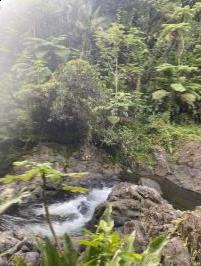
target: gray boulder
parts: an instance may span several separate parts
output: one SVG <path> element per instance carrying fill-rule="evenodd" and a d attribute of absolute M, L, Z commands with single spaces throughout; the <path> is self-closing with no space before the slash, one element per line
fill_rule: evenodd
<path fill-rule="evenodd" d="M 138 252 L 143 251 L 151 239 L 167 231 L 171 233 L 171 240 L 165 248 L 163 252 L 162 265 L 167 266 L 171 265 L 178 266 L 184 265 L 189 266 L 193 265 L 193 263 L 198 263 L 195 265 L 201 265 L 201 211 L 197 210 L 193 212 L 183 212 L 176 210 L 162 198 L 156 190 L 143 186 L 139 186 L 128 183 L 121 183 L 115 186 L 106 203 L 99 206 L 96 210 L 93 218 L 89 226 L 90 229 L 98 222 L 108 204 L 111 204 L 113 209 L 112 214 L 112 218 L 114 219 L 115 229 L 120 231 L 125 234 L 129 234 L 134 231 L 136 231 L 136 235 L 135 244 Z"/>

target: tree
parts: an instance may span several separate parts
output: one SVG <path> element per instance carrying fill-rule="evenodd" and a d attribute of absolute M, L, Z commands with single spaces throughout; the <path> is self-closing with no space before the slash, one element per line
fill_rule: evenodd
<path fill-rule="evenodd" d="M 16 76 L 17 79 L 23 81 L 27 83 L 32 83 L 36 84 L 39 83 L 43 83 L 48 80 L 52 73 L 58 66 L 67 60 L 69 53 L 69 49 L 65 47 L 62 43 L 67 38 L 64 36 L 60 36 L 58 37 L 51 38 L 48 40 L 37 38 L 28 38 L 24 43 L 24 50 L 20 53 L 16 62 L 12 68 L 12 70 Z"/>
<path fill-rule="evenodd" d="M 120 55 L 121 49 L 124 39 L 124 33 L 125 29 L 123 25 L 115 23 L 113 23 L 108 29 L 105 33 L 105 31 L 97 31 L 96 36 L 96 44 L 100 52 L 100 58 L 99 63 L 102 70 L 102 72 L 111 73 L 109 77 L 111 83 L 114 88 L 115 93 L 117 93 L 119 89 L 119 83 L 121 79 L 121 74 L 120 67 L 121 69 L 119 58 L 120 60 Z"/>
<path fill-rule="evenodd" d="M 1 72 L 8 71 L 15 62 L 18 54 L 23 50 L 24 40 L 28 38 L 38 38 L 45 39 L 48 37 L 64 35 L 66 32 L 65 25 L 62 25 L 62 19 L 60 7 L 62 3 L 58 0 L 48 1 L 45 2 L 41 0 L 30 0 L 26 1 L 20 0 L 16 0 L 15 2 L 3 3 L 1 13 L 0 20 L 2 27 L 1 26 L 0 37 L 1 47 L 8 52 L 6 58 L 5 53 L 0 52 L 0 56 L 4 56 L 4 59 L 0 67 Z M 58 26 L 58 28 L 54 26 Z"/>
<path fill-rule="evenodd" d="M 86 61 L 81 59 L 69 61 L 65 64 L 62 69 L 56 76 L 57 83 L 57 87 L 55 91 L 55 95 L 54 99 L 52 103 L 51 111 L 50 115 L 53 123 L 63 125 L 63 128 L 68 131 L 68 132 L 72 132 L 72 138 L 71 143 L 75 142 L 78 143 L 84 139 L 88 139 L 88 136 L 90 136 L 91 130 L 93 124 L 96 119 L 94 112 L 94 108 L 98 105 L 103 103 L 105 98 L 105 88 L 104 83 L 100 80 L 99 75 L 95 68 Z M 79 135 L 76 139 L 76 132 Z M 69 133 L 66 133 L 67 137 Z"/>
<path fill-rule="evenodd" d="M 148 50 L 145 44 L 143 39 L 142 34 L 137 28 L 132 27 L 127 31 L 123 24 L 114 23 L 105 31 L 97 31 L 96 36 L 96 43 L 99 53 L 98 64 L 103 77 L 105 77 L 108 84 L 108 87 L 113 89 L 116 94 L 120 90 L 125 89 L 127 85 L 133 86 L 132 90 L 136 88 L 140 89 L 141 77 L 142 71 L 144 70 L 144 66 Z M 137 75 L 137 81 L 134 80 Z"/>
<path fill-rule="evenodd" d="M 176 58 L 176 62 L 179 66 L 181 63 L 181 58 L 185 48 L 185 34 L 189 32 L 190 30 L 190 25 L 191 24 L 182 22 L 183 23 L 171 24 L 165 24 L 164 23 L 162 32 L 161 32 L 159 40 L 164 43 L 165 40 L 166 44 L 166 45 L 169 51 L 173 51 L 171 50 L 174 49 L 176 50 L 175 56 Z"/>
<path fill-rule="evenodd" d="M 156 69 L 159 74 L 159 78 L 157 78 L 155 84 L 153 85 L 155 90 L 152 95 L 153 98 L 159 105 L 163 110 L 168 110 L 171 112 L 172 118 L 175 116 L 177 117 L 180 113 L 185 112 L 190 109 L 196 111 L 196 102 L 199 102 L 201 98 L 200 92 L 201 88 L 200 84 L 193 80 L 193 76 L 197 76 L 196 75 L 198 68 L 182 65 L 177 66 L 169 64 L 163 64 L 159 66 Z"/>
<path fill-rule="evenodd" d="M 74 9 L 78 8 L 77 16 L 76 19 L 75 23 L 78 33 L 81 37 L 81 45 L 80 58 L 85 58 L 89 57 L 92 52 L 93 36 L 93 35 L 99 28 L 103 28 L 105 26 L 106 22 L 106 18 L 100 15 L 100 7 L 94 8 L 91 1 L 85 1 L 81 0 L 77 2 L 76 1 L 76 6 L 73 6 Z M 75 5 L 75 3 L 73 0 L 73 4 Z"/>
<path fill-rule="evenodd" d="M 196 58 L 192 54 L 192 47 L 196 42 L 195 40 L 193 45 L 191 42 L 193 32 L 196 32 L 196 27 L 197 23 L 195 17 L 199 9 L 196 5 L 192 8 L 188 6 L 176 8 L 170 18 L 170 24 L 163 24 L 158 40 L 159 49 L 161 52 L 165 48 L 165 52 L 160 53 L 160 58 L 158 66 L 155 67 L 156 71 L 155 76 L 152 80 L 151 85 L 151 90 L 154 91 L 152 95 L 155 103 L 159 111 L 169 110 L 171 114 L 172 119 L 177 118 L 178 119 L 179 114 L 185 113 L 193 115 L 196 120 L 199 115 L 200 90 L 199 79 L 196 75 L 199 75 L 199 69 L 197 66 L 195 61 L 191 61 L 191 58 Z"/>

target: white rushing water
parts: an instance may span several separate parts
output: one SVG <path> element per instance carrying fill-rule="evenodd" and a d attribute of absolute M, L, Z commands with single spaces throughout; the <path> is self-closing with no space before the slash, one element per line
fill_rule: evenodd
<path fill-rule="evenodd" d="M 80 233 L 85 224 L 91 220 L 94 213 L 96 207 L 100 204 L 107 200 L 112 188 L 105 188 L 100 189 L 94 189 L 87 195 L 79 196 L 72 200 L 66 201 L 68 202 L 63 202 L 52 204 L 49 207 L 50 214 L 52 215 L 53 220 L 53 224 L 55 231 L 58 236 L 61 236 L 66 233 Z M 44 235 L 49 236 L 51 235 L 47 224 L 43 223 L 41 224 L 29 224 L 24 226 L 24 230 L 30 231 L 35 234 L 40 234 Z M 43 208 L 35 208 L 34 212 L 36 216 L 44 214 Z"/>

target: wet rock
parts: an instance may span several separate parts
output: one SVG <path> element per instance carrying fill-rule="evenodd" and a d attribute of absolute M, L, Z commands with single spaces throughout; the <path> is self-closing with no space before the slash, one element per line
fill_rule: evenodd
<path fill-rule="evenodd" d="M 198 208 L 196 211 L 187 213 L 176 210 L 162 198 L 156 190 L 143 186 L 138 186 L 128 183 L 121 183 L 114 187 L 112 192 L 108 199 L 108 202 L 97 207 L 93 218 L 88 228 L 93 228 L 93 225 L 96 224 L 101 217 L 109 202 L 113 208 L 112 215 L 116 229 L 119 230 L 125 234 L 129 234 L 134 231 L 136 231 L 136 236 L 135 243 L 138 252 L 143 251 L 151 239 L 167 231 L 171 233 L 171 240 L 165 248 L 163 252 L 163 261 L 162 265 L 167 266 L 171 265 L 178 266 L 184 265 L 189 266 L 193 266 L 193 259 L 199 266 L 201 263 L 201 220 L 200 211 Z"/>
<path fill-rule="evenodd" d="M 52 221 L 57 221 L 61 223 L 65 222 L 66 221 L 73 221 L 77 219 L 78 219 L 78 215 L 75 213 L 73 213 L 71 214 L 63 216 L 55 215 L 50 216 L 52 217 Z"/>
<path fill-rule="evenodd" d="M 173 265 L 191 266 L 192 264 L 191 257 L 186 246 L 185 245 L 184 241 L 183 241 L 178 237 L 173 237 L 164 249 L 163 254 L 163 265 L 166 266 Z"/>
<path fill-rule="evenodd" d="M 187 266 L 192 265 L 201 265 L 201 214 L 200 210 L 197 210 L 193 212 L 187 212 L 183 214 L 180 221 L 177 226 L 177 229 L 175 234 L 176 236 L 172 238 L 164 250 L 163 254 L 164 254 L 164 266 L 175 265 L 183 265 Z"/>
<path fill-rule="evenodd" d="M 26 253 L 18 252 L 20 253 L 16 254 L 16 256 L 20 256 L 27 264 L 27 266 L 39 266 L 40 264 L 40 256 L 39 252 L 24 252 Z"/>
<path fill-rule="evenodd" d="M 87 203 L 88 202 L 81 202 L 81 203 L 78 207 L 78 209 L 82 215 L 84 215 L 88 212 L 90 207 Z"/>
<path fill-rule="evenodd" d="M 140 178 L 139 183 L 139 185 L 146 186 L 154 189 L 161 194 L 162 194 L 162 191 L 160 185 L 155 181 L 151 179 L 147 178 Z"/>
<path fill-rule="evenodd" d="M 27 154 L 22 156 L 19 160 L 28 160 L 41 163 L 49 161 L 48 162 L 52 163 L 53 167 L 65 173 L 66 173 L 66 182 L 68 182 L 72 185 L 76 185 L 86 187 L 90 189 L 95 188 L 110 187 L 119 181 L 117 175 L 120 173 L 121 169 L 118 165 L 112 164 L 109 158 L 103 151 L 99 150 L 92 146 L 86 146 L 78 153 L 74 153 L 70 156 L 67 150 L 67 147 L 53 143 L 49 143 L 47 144 L 42 144 L 31 149 Z M 4 214 L 9 215 L 13 215 L 15 221 L 15 218 L 22 217 L 28 220 L 32 217 L 35 217 L 33 210 L 36 204 L 42 204 L 42 198 L 41 179 L 36 177 L 31 181 L 27 183 L 21 182 L 9 185 L 2 185 L 0 189 L 0 204 L 5 204 L 5 202 L 12 200 L 23 193 L 29 193 L 28 197 L 24 197 L 22 201 L 9 205 Z M 71 199 L 76 196 L 75 193 L 70 193 L 62 190 L 58 183 L 47 182 L 47 192 L 49 203 L 53 203 L 56 201 Z M 12 229 L 12 222 L 9 221 L 4 217 L 0 219 L 0 229 L 5 230 Z M 68 178 L 68 173 L 74 172 L 86 172 L 86 175 L 77 179 Z M 22 174 L 26 170 L 22 168 L 20 169 L 15 167 L 10 170 L 10 174 L 15 175 Z M 81 206 L 82 213 L 87 211 L 86 206 Z"/>
<path fill-rule="evenodd" d="M 40 163 L 47 162 L 51 162 L 54 168 L 66 174 L 66 181 L 71 183 L 73 185 L 78 185 L 90 188 L 108 186 L 112 186 L 114 183 L 119 181 L 117 176 L 121 173 L 121 168 L 116 164 L 112 164 L 105 151 L 99 150 L 92 146 L 83 147 L 79 153 L 73 153 L 70 157 L 66 146 L 60 145 L 53 143 L 46 144 L 42 144 L 33 148 L 28 153 L 17 160 L 28 160 Z M 21 182 L 5 186 L 2 185 L 0 189 L 0 204 L 6 200 L 13 199 L 15 196 L 25 192 L 30 192 L 30 196 L 26 198 L 23 202 L 28 204 L 41 201 L 42 193 L 40 186 L 41 182 L 39 178 L 36 177 L 35 179 L 25 184 Z M 61 189 L 58 183 L 47 182 L 47 192 L 50 197 L 48 198 L 53 198 L 58 192 Z M 13 167 L 15 168 L 10 169 L 10 174 L 15 175 L 22 174 L 26 169 Z M 68 173 L 87 173 L 80 178 L 72 180 L 72 178 L 68 178 Z"/>
<path fill-rule="evenodd" d="M 201 265 L 201 212 L 198 208 L 196 211 L 192 212 L 187 212 L 184 216 L 180 224 L 179 225 L 178 230 L 180 233 L 182 237 L 186 242 L 187 243 L 187 247 L 193 258 L 195 262 L 200 263 Z"/>
<path fill-rule="evenodd" d="M 31 144 L 24 143 L 24 142 L 18 139 L 12 138 L 7 138 L 1 139 L 0 137 L 0 177 L 1 177 L 6 174 L 6 173 L 11 166 L 12 162 L 16 160 L 21 155 L 25 153 L 28 148 L 30 148 Z"/>
<path fill-rule="evenodd" d="M 0 232 L 0 252 L 1 256 L 0 265 L 13 265 L 11 261 L 10 262 L 10 258 L 14 256 L 18 256 L 22 258 L 31 266 L 35 266 L 39 265 L 39 253 L 37 249 L 36 245 L 33 240 L 26 237 L 22 234 L 11 231 L 6 231 L 4 232 Z"/>
<path fill-rule="evenodd" d="M 170 199 L 174 205 L 176 207 L 184 209 L 193 209 L 197 206 L 201 205 L 201 141 L 191 141 L 184 144 L 177 148 L 175 154 L 168 154 L 164 149 L 160 148 L 155 148 L 153 152 L 153 156 L 155 160 L 155 164 L 150 171 L 150 167 L 145 167 L 138 169 L 138 176 L 140 180 L 150 179 L 156 182 L 160 185 L 162 191 L 165 198 Z"/>
<path fill-rule="evenodd" d="M 148 215 L 153 213 L 155 217 L 150 217 L 155 220 L 156 225 L 161 219 L 164 223 L 168 224 L 172 220 L 178 218 L 180 214 L 180 212 L 175 211 L 173 207 L 164 200 L 156 190 L 147 187 L 134 185 L 129 183 L 120 183 L 114 187 L 107 201 L 112 205 L 113 211 L 112 216 L 114 220 L 116 227 L 122 227 L 128 222 L 137 220 L 141 220 Z M 100 218 L 106 206 L 105 204 L 104 204 L 97 208 L 92 223 L 96 223 Z"/>
<path fill-rule="evenodd" d="M 9 266 L 9 264 L 7 260 L 0 258 L 0 266 Z"/>
<path fill-rule="evenodd" d="M 108 155 L 102 150 L 96 148 L 92 146 L 86 146 L 82 148 L 79 154 L 72 155 L 69 159 L 67 171 L 68 173 L 75 172 L 85 172 L 86 174 L 76 182 L 81 185 L 86 186 L 90 188 L 105 186 L 105 184 L 109 185 L 119 181 L 118 178 L 122 170 L 118 164 L 113 164 L 110 159 Z"/>
<path fill-rule="evenodd" d="M 114 175 L 109 177 L 107 176 L 95 175 L 94 177 L 90 177 L 86 176 L 82 178 L 72 181 L 71 182 L 72 185 L 82 186 L 87 188 L 90 189 L 95 188 L 112 187 L 116 184 L 120 182 L 118 176 L 114 176 Z"/>
<path fill-rule="evenodd" d="M 158 176 L 163 176 L 167 175 L 171 173 L 170 164 L 169 165 L 168 155 L 164 149 L 160 147 L 153 149 L 153 155 L 155 159 L 157 162 L 156 166 L 155 164 L 154 173 Z"/>
<path fill-rule="evenodd" d="M 1 232 L 0 235 L 0 253 L 4 253 L 5 251 L 10 249 L 14 246 L 19 242 L 19 239 L 16 238 L 12 232 Z"/>

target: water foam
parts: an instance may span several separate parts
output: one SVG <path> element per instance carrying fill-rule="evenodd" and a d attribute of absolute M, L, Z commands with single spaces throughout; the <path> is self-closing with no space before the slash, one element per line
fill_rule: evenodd
<path fill-rule="evenodd" d="M 53 224 L 55 231 L 58 236 L 62 236 L 65 233 L 79 233 L 87 222 L 89 222 L 92 218 L 96 207 L 100 204 L 106 201 L 112 189 L 106 187 L 101 189 L 94 189 L 87 195 L 79 196 L 72 200 L 65 202 L 56 203 L 49 206 L 49 211 L 53 218 Z M 43 224 L 31 224 L 25 225 L 24 230 L 30 231 L 36 234 L 40 234 L 48 236 L 51 236 L 49 229 L 47 224 L 41 223 Z M 35 208 L 34 212 L 36 216 L 44 214 L 43 208 Z M 54 221 L 54 217 L 59 217 L 59 219 Z"/>

